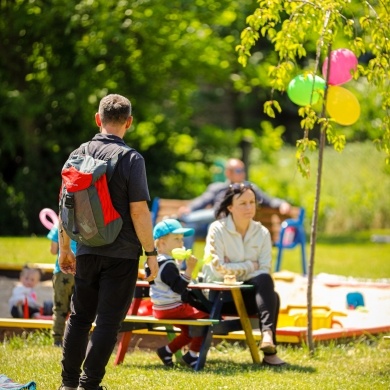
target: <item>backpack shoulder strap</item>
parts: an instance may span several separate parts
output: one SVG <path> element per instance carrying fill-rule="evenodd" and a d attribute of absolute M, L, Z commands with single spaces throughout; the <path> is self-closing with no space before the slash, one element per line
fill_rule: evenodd
<path fill-rule="evenodd" d="M 80 145 L 79 149 L 83 155 L 90 155 L 88 151 L 88 147 L 91 141 L 87 141 L 89 142 L 86 142 Z"/>
<path fill-rule="evenodd" d="M 121 158 L 125 156 L 128 153 L 134 151 L 134 149 L 126 145 L 119 145 L 115 150 L 107 161 L 107 169 L 106 174 L 108 182 L 109 182 L 114 172 L 118 162 L 119 162 Z"/>
<path fill-rule="evenodd" d="M 118 145 L 115 147 L 113 147 L 113 152 L 104 159 L 107 163 L 107 168 L 106 173 L 107 179 L 109 182 L 115 170 L 117 164 L 123 156 L 124 157 L 127 153 L 134 151 L 135 150 L 127 145 Z M 88 149 L 91 140 L 80 145 L 79 150 L 81 154 L 86 156 L 90 156 Z"/>

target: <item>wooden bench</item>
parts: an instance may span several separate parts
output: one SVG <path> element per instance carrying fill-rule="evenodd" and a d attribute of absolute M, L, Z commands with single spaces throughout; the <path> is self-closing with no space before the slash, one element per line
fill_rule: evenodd
<path fill-rule="evenodd" d="M 211 319 L 158 319 L 152 316 L 127 315 L 125 319 L 122 324 L 121 331 L 130 331 L 138 329 L 145 329 L 154 330 L 158 327 L 161 327 L 163 325 L 185 325 L 198 327 L 214 325 L 219 323 L 219 320 Z"/>
<path fill-rule="evenodd" d="M 130 340 L 132 332 L 133 333 L 139 334 L 140 332 L 150 334 L 151 332 L 155 334 L 159 333 L 163 333 L 167 335 L 169 341 L 172 341 L 175 336 L 180 330 L 176 325 L 185 325 L 189 326 L 189 332 L 192 337 L 197 336 L 205 336 L 207 331 L 206 328 L 214 325 L 219 324 L 220 320 L 210 319 L 158 319 L 152 316 L 127 315 L 122 324 L 120 332 L 124 332 L 121 337 L 118 347 L 118 351 L 114 363 L 116 365 L 123 362 L 125 351 L 123 350 L 124 346 L 124 338 L 127 338 L 126 345 Z M 178 359 L 179 361 L 182 355 L 180 350 L 175 353 L 177 361 Z"/>
<path fill-rule="evenodd" d="M 32 263 L 20 264 L 4 263 L 0 263 L 0 275 L 12 278 L 19 278 L 20 273 L 22 269 L 26 266 L 33 268 L 38 268 L 41 273 L 41 281 L 46 281 L 52 279 L 54 267 L 54 263 Z"/>
<path fill-rule="evenodd" d="M 140 315 L 140 307 L 144 298 L 149 298 L 149 290 L 150 286 L 148 282 L 138 280 L 132 303 L 120 329 L 121 334 L 118 345 L 114 365 L 123 363 L 127 349 L 133 334 L 148 332 L 154 332 L 165 333 L 170 341 L 175 337 L 175 333 L 181 330 L 173 326 L 176 325 L 187 325 L 190 327 L 189 331 L 192 336 L 204 336 L 211 331 L 212 326 L 218 324 L 220 321 L 216 319 L 158 319 L 152 316 L 146 315 Z M 198 370 L 204 367 L 205 359 L 205 353 L 202 360 L 196 368 Z M 175 357 L 180 358 L 181 352 L 179 350 Z"/>
<path fill-rule="evenodd" d="M 10 338 L 17 335 L 20 335 L 26 332 L 30 332 L 41 331 L 45 330 L 46 331 L 51 329 L 53 325 L 53 320 L 31 319 L 5 318 L 0 318 L 0 338 L 1 342 L 4 338 Z"/>
<path fill-rule="evenodd" d="M 0 328 L 4 328 L 29 329 L 51 329 L 53 325 L 53 320 L 33 319 L 11 318 L 0 318 Z"/>
<path fill-rule="evenodd" d="M 259 206 L 256 211 L 255 220 L 260 222 L 270 231 L 272 242 L 278 249 L 278 253 L 275 268 L 275 272 L 280 271 L 283 251 L 285 249 L 291 249 L 299 245 L 301 249 L 302 275 L 307 275 L 305 246 L 306 240 L 304 226 L 305 209 L 298 207 L 292 207 L 288 214 L 281 214 L 278 208 L 263 207 Z M 188 207 L 192 200 L 168 199 L 155 197 L 153 200 L 151 211 L 153 225 L 166 218 L 177 218 L 177 213 L 180 207 Z M 292 233 L 291 238 L 288 234 Z"/>
<path fill-rule="evenodd" d="M 51 330 L 53 326 L 53 319 L 35 319 L 13 318 L 0 318 L 0 340 L 3 340 L 5 335 L 9 337 L 27 332 L 31 332 L 47 330 Z M 93 322 L 91 330 L 93 330 L 95 326 Z"/>
<path fill-rule="evenodd" d="M 298 219 L 302 209 L 298 207 L 292 207 L 290 213 L 284 215 L 280 213 L 279 209 L 267 207 L 258 207 L 256 211 L 255 220 L 260 222 L 270 231 L 273 243 L 278 242 L 280 235 L 281 226 L 282 222 L 288 219 Z M 192 200 L 168 199 L 155 197 L 153 200 L 152 207 L 152 217 L 153 225 L 166 218 L 177 218 L 177 213 L 180 207 L 188 207 Z"/>

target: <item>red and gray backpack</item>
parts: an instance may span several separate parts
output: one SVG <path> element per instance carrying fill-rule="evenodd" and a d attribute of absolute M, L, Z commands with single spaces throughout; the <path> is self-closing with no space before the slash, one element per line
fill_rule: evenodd
<path fill-rule="evenodd" d="M 100 246 L 112 243 L 117 237 L 122 227 L 123 222 L 121 216 L 115 209 L 112 203 L 108 185 L 118 162 L 122 157 L 133 149 L 127 146 L 115 146 L 112 153 L 108 154 L 104 160 L 95 158 L 88 154 L 88 142 L 80 146 L 79 152 L 69 157 L 61 170 L 62 182 L 60 195 L 59 208 L 63 228 L 71 239 L 88 246 Z"/>

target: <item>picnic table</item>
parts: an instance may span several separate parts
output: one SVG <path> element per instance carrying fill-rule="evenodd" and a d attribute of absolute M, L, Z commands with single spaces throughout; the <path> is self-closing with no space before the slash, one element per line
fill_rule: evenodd
<path fill-rule="evenodd" d="M 138 316 L 138 310 L 143 299 L 149 296 L 150 283 L 143 281 L 138 281 L 136 285 L 136 290 L 132 305 L 129 312 L 122 324 L 121 332 L 123 332 L 120 339 L 114 364 L 119 364 L 123 362 L 129 343 L 131 339 L 133 330 L 143 328 L 148 330 L 151 326 L 162 325 L 172 325 L 186 321 L 187 324 L 201 330 L 204 337 L 197 364 L 195 368 L 196 371 L 201 370 L 205 365 L 207 354 L 211 345 L 213 334 L 227 334 L 231 331 L 243 330 L 245 335 L 245 341 L 249 348 L 254 363 L 260 363 L 260 357 L 256 341 L 253 335 L 253 331 L 252 324 L 245 307 L 241 291 L 243 289 L 253 288 L 253 286 L 238 283 L 233 285 L 212 283 L 190 283 L 187 288 L 195 290 L 214 290 L 216 293 L 216 297 L 212 304 L 209 321 L 206 319 L 200 320 L 177 320 L 155 319 L 154 317 Z M 228 296 L 232 297 L 239 317 L 234 317 L 224 318 L 222 314 L 222 305 Z"/>

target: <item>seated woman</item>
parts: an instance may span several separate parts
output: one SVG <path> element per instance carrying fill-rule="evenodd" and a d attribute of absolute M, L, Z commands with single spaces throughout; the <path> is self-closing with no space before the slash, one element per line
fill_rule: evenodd
<path fill-rule="evenodd" d="M 287 364 L 277 356 L 275 333 L 279 309 L 279 297 L 274 288 L 273 280 L 270 274 L 272 254 L 272 245 L 269 231 L 260 223 L 253 220 L 256 211 L 257 199 L 251 184 L 247 182 L 231 184 L 226 192 L 222 202 L 216 212 L 216 221 L 211 224 L 206 238 L 205 259 L 211 259 L 203 266 L 204 282 L 224 281 L 225 275 L 234 275 L 238 281 L 253 285 L 254 289 L 243 289 L 242 292 L 245 305 L 249 315 L 257 314 L 259 318 L 259 323 L 262 334 L 262 342 L 259 348 L 264 352 L 263 365 L 279 366 Z M 234 302 L 227 302 L 223 304 L 222 313 L 227 315 L 236 314 Z"/>

